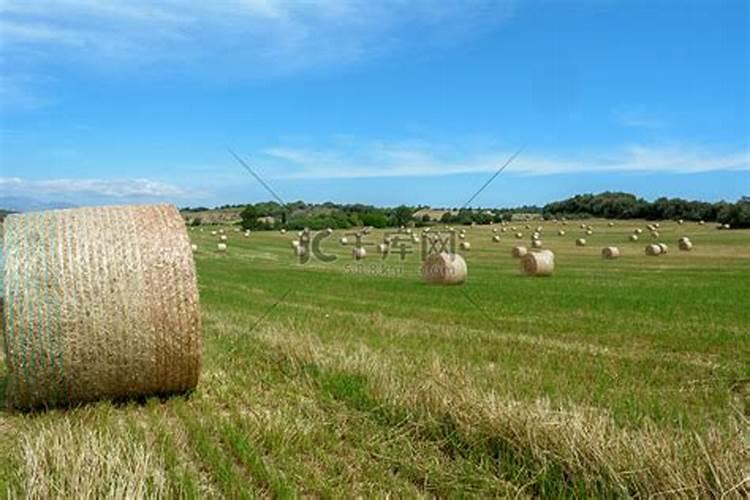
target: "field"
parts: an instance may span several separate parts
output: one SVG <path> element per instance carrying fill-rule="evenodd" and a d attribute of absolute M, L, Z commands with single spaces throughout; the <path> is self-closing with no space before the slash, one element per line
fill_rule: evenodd
<path fill-rule="evenodd" d="M 204 322 L 204 370 L 198 389 L 191 395 L 132 402 L 108 402 L 28 414 L 0 411 L 0 492 L 37 498 L 124 496 L 202 497 L 311 496 L 634 496 L 742 496 L 748 493 L 750 384 L 750 230 L 717 231 L 713 225 L 661 223 L 660 239 L 671 247 L 667 255 L 647 258 L 642 248 L 652 241 L 646 230 L 637 244 L 626 239 L 643 221 L 622 221 L 610 229 L 605 221 L 593 220 L 594 232 L 583 249 L 573 244 L 583 234 L 575 221 L 566 225 L 567 235 L 557 236 L 558 225 L 544 222 L 543 244 L 556 252 L 556 273 L 550 278 L 522 278 L 509 249 L 518 242 L 527 243 L 530 231 L 517 223 L 525 238 L 517 241 L 509 231 L 493 244 L 489 226 L 467 227 L 469 279 L 463 287 L 430 287 L 419 280 L 419 252 L 380 260 L 371 246 L 364 262 L 352 262 L 350 248 L 339 245 L 340 230 L 322 244 L 337 261 L 298 263 L 289 244 L 293 235 L 259 231 L 247 238 L 227 227 L 229 251 L 218 254 L 211 227 L 193 231 Z M 599 257 L 602 246 L 619 245 L 624 256 L 610 262 Z M 677 237 L 689 235 L 695 246 L 692 252 L 678 252 Z M 365 241 L 380 242 L 383 232 L 375 231 Z"/>

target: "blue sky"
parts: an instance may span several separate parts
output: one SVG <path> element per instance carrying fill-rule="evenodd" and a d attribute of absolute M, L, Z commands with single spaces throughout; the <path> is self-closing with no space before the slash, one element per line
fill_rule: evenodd
<path fill-rule="evenodd" d="M 235 162 L 226 148 L 236 150 L 287 200 L 362 202 L 384 205 L 404 203 L 459 207 L 519 147 L 524 151 L 474 203 L 486 207 L 548 202 L 584 191 L 627 190 L 646 197 L 677 196 L 714 200 L 750 195 L 750 9 L 745 1 L 672 1 L 294 0 L 236 0 L 224 2 L 53 0 L 24 1 L 0 0 L 0 197 L 23 197 L 80 204 L 169 201 L 182 205 L 211 205 L 267 200 L 271 196 Z"/>

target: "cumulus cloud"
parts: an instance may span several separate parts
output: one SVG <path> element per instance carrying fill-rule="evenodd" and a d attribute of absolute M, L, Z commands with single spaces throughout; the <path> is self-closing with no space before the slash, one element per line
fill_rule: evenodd
<path fill-rule="evenodd" d="M 70 199 L 77 196 L 121 199 L 154 198 L 172 199 L 190 196 L 193 192 L 173 185 L 148 179 L 53 179 L 33 180 L 16 177 L 5 177 L 0 179 L 0 196 L 15 196 L 19 195 L 30 196 L 57 197 L 65 199 Z"/>

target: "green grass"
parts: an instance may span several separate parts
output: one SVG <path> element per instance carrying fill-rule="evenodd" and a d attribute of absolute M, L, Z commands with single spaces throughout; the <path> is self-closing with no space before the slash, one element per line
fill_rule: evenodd
<path fill-rule="evenodd" d="M 565 237 L 557 236 L 558 226 L 546 222 L 542 241 L 556 252 L 556 272 L 551 278 L 523 278 L 509 250 L 527 238 L 515 240 L 509 231 L 493 244 L 489 227 L 467 228 L 469 280 L 461 287 L 431 287 L 419 280 L 419 256 L 378 258 L 371 246 L 366 261 L 353 263 L 349 248 L 338 245 L 339 231 L 324 246 L 339 257 L 335 262 L 297 264 L 289 245 L 293 235 L 259 231 L 248 238 L 229 230 L 229 252 L 218 254 L 209 227 L 189 233 L 195 243 L 204 325 L 204 372 L 194 395 L 113 407 L 105 402 L 79 408 L 31 414 L 0 412 L 0 492 L 39 496 L 72 494 L 72 486 L 99 493 L 109 484 L 154 496 L 205 497 L 394 496 L 628 496 L 662 492 L 686 496 L 748 493 L 741 466 L 748 461 L 748 380 L 750 376 L 750 231 L 717 231 L 711 226 L 662 222 L 660 240 L 671 245 L 667 256 L 646 257 L 642 248 L 652 240 L 645 233 L 637 243 L 626 241 L 633 228 L 645 223 L 592 221 L 596 231 L 583 249 L 573 246 L 582 231 L 571 221 Z M 64 474 L 78 466 L 75 457 L 97 445 L 121 465 L 121 470 L 106 467 L 77 484 Z M 624 256 L 609 262 L 598 256 L 603 245 L 619 245 Z M 685 234 L 696 244 L 692 252 L 677 252 L 676 238 Z M 70 449 L 70 456 L 49 455 L 49 450 Z M 367 241 L 378 244 L 382 234 L 376 231 Z M 147 471 L 137 480 L 126 471 Z"/>

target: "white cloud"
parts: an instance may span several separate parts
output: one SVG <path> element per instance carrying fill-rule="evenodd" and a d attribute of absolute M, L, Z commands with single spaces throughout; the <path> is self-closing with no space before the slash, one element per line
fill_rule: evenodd
<path fill-rule="evenodd" d="M 265 149 L 257 159 L 269 175 L 279 178 L 338 178 L 428 176 L 468 173 L 494 172 L 509 158 L 513 151 L 486 150 L 470 151 L 452 150 L 444 144 L 437 145 L 398 143 L 378 143 L 354 146 L 317 149 L 278 146 Z M 750 170 L 750 153 L 746 151 L 717 151 L 679 146 L 661 147 L 627 146 L 604 153 L 594 153 L 572 157 L 534 152 L 526 149 L 509 167 L 507 171 L 523 175 L 567 174 L 589 172 L 654 172 L 680 174 L 724 170 Z"/>
<path fill-rule="evenodd" d="M 625 127 L 651 129 L 663 128 L 666 124 L 660 119 L 648 112 L 643 108 L 639 107 L 639 108 L 617 110 L 613 112 L 613 117 L 615 122 Z"/>
<path fill-rule="evenodd" d="M 147 198 L 183 198 L 195 194 L 194 192 L 169 184 L 148 179 L 55 179 L 31 180 L 18 177 L 0 177 L 0 196 L 15 196 L 19 195 L 28 196 L 58 197 L 66 199 L 77 196 L 124 199 Z"/>

